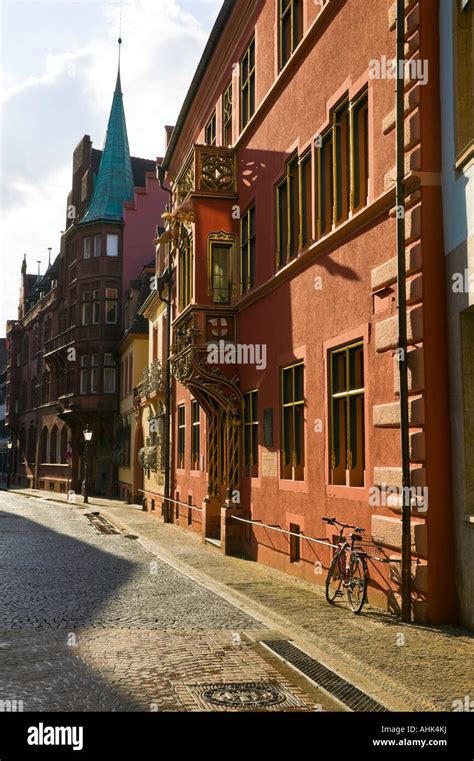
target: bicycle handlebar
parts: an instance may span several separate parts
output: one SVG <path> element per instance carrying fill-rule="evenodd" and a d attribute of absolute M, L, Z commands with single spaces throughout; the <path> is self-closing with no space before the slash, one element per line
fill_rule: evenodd
<path fill-rule="evenodd" d="M 327 523 L 333 525 L 337 525 L 344 529 L 345 528 L 350 528 L 362 533 L 365 532 L 365 529 L 354 525 L 352 524 L 347 524 L 339 522 L 336 518 L 333 518 L 323 517 L 322 520 Z"/>

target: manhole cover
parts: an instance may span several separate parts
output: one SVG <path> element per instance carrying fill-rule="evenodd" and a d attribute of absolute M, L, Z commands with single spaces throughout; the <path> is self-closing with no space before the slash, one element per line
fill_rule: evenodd
<path fill-rule="evenodd" d="M 226 707 L 253 708 L 266 707 L 280 704 L 286 701 L 287 695 L 282 692 L 275 683 L 255 682 L 248 682 L 244 683 L 231 683 L 215 685 L 203 691 L 202 696 L 206 701 L 215 705 Z"/>

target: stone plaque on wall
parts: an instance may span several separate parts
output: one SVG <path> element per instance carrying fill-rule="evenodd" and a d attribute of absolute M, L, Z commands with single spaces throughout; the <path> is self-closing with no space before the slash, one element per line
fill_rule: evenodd
<path fill-rule="evenodd" d="M 277 477 L 278 473 L 278 457 L 277 452 L 262 452 L 262 475 L 265 476 Z"/>

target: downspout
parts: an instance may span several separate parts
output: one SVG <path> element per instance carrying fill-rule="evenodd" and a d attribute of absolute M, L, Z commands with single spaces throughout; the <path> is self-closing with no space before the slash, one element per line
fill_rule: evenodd
<path fill-rule="evenodd" d="M 172 513 L 170 500 L 171 494 L 171 454 L 170 450 L 171 434 L 171 405 L 172 401 L 171 386 L 171 330 L 172 308 L 171 302 L 172 284 L 171 251 L 170 249 L 168 260 L 167 277 L 168 295 L 167 299 L 163 298 L 158 289 L 158 294 L 161 301 L 166 304 L 167 325 L 166 348 L 165 389 L 165 420 L 164 443 L 165 452 L 164 515 L 165 522 L 171 522 Z M 169 212 L 172 208 L 172 191 L 163 185 L 165 172 L 161 165 L 158 168 L 158 177 L 160 188 L 169 194 Z"/>
<path fill-rule="evenodd" d="M 405 242 L 405 200 L 404 177 L 404 29 L 405 23 L 404 0 L 397 0 L 396 37 L 396 58 L 397 68 L 396 91 L 396 222 L 398 313 L 398 352 L 400 387 L 400 423 L 402 474 L 402 521 L 401 574 L 401 613 L 402 621 L 411 622 L 411 509 L 410 486 L 409 430 L 407 355 L 406 277 Z"/>

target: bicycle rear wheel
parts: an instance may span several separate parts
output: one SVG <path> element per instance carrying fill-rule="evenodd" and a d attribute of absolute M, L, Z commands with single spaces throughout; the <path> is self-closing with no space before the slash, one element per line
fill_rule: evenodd
<path fill-rule="evenodd" d="M 347 593 L 350 606 L 353 612 L 356 614 L 360 613 L 366 600 L 367 580 L 367 568 L 365 559 L 359 555 L 352 553 L 350 560 L 350 576 L 347 588 Z"/>
<path fill-rule="evenodd" d="M 338 551 L 335 555 L 330 566 L 326 580 L 326 598 L 329 603 L 333 604 L 337 597 L 341 597 L 343 593 L 342 593 L 341 589 L 343 581 L 343 575 L 341 571 L 341 567 L 340 552 Z"/>

